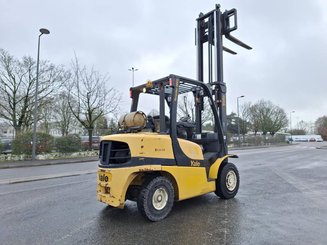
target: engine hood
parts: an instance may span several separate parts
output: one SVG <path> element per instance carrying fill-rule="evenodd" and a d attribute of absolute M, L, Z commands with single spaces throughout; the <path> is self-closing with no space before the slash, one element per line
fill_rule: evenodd
<path fill-rule="evenodd" d="M 142 133 L 115 134 L 101 137 L 101 141 L 117 141 L 127 143 L 130 149 L 131 155 L 132 157 L 136 157 L 143 158 L 141 157 L 152 158 L 157 158 L 174 159 L 174 155 L 173 152 L 171 139 L 169 135 L 164 135 L 156 133 L 140 132 Z"/>

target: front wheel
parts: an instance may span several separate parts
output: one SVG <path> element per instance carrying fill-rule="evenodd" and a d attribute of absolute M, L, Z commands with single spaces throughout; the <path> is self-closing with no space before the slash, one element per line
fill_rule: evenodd
<path fill-rule="evenodd" d="M 216 181 L 216 192 L 215 190 L 216 195 L 223 199 L 229 199 L 234 197 L 237 193 L 239 188 L 240 180 L 239 173 L 236 166 L 232 163 L 228 163 L 223 166 L 223 167 L 219 173 L 218 177 Z"/>
<path fill-rule="evenodd" d="M 173 206 L 174 200 L 174 189 L 172 184 L 170 180 L 164 177 L 160 176 L 154 178 L 147 182 L 142 188 L 137 200 L 137 204 L 138 208 L 142 215 L 151 221 L 158 221 L 164 219 L 170 212 Z"/>

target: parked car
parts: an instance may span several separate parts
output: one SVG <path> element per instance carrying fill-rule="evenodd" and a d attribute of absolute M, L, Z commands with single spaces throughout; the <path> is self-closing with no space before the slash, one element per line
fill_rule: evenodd
<path fill-rule="evenodd" d="M 2 146 L 2 150 L 1 153 L 3 154 L 7 154 L 12 153 L 12 139 L 8 138 L 4 138 L 0 140 Z"/>
<path fill-rule="evenodd" d="M 99 150 L 100 138 L 100 136 L 92 136 L 92 150 Z M 82 151 L 83 150 L 88 150 L 89 148 L 89 136 L 81 136 Z"/>
<path fill-rule="evenodd" d="M 319 135 L 316 139 L 317 142 L 323 142 L 323 140 L 321 136 Z"/>

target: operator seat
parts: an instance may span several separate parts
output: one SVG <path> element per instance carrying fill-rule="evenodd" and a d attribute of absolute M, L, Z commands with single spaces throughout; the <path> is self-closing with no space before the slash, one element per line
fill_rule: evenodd
<path fill-rule="evenodd" d="M 160 132 L 160 115 L 155 115 L 157 116 L 153 116 L 154 128 L 154 132 Z M 168 116 L 165 116 L 165 120 L 166 132 L 169 133 L 170 125 L 170 120 Z"/>

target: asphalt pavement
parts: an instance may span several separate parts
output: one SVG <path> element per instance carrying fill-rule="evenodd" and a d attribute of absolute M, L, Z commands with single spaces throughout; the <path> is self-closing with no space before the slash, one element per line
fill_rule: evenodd
<path fill-rule="evenodd" d="M 240 159 L 232 159 L 239 169 L 241 180 L 240 191 L 234 199 L 222 200 L 212 193 L 199 197 L 175 203 L 171 214 L 161 222 L 151 223 L 144 219 L 138 211 L 136 203 L 127 201 L 123 210 L 108 207 L 96 200 L 96 172 L 61 178 L 55 178 L 21 183 L 0 185 L 0 244 L 151 244 L 326 244 L 327 238 L 326 228 L 327 224 L 327 142 L 322 143 L 305 143 L 293 146 L 230 151 L 239 155 Z M 97 162 L 90 162 L 7 169 L 0 169 L 0 179 L 24 176 L 55 174 L 63 174 L 75 171 L 96 171 Z"/>
<path fill-rule="evenodd" d="M 38 166 L 53 165 L 64 164 L 77 163 L 84 162 L 97 161 L 99 157 L 91 157 L 71 158 L 56 159 L 44 160 L 33 160 L 13 161 L 8 161 L 0 162 L 0 169 L 13 168 L 29 167 Z"/>
<path fill-rule="evenodd" d="M 41 160 L 34 160 L 14 161 L 0 162 L 0 185 L 7 184 L 14 184 L 35 181 L 76 176 L 88 174 L 95 173 L 98 159 L 98 157 L 84 157 L 80 158 L 65 158 L 61 159 Z"/>

